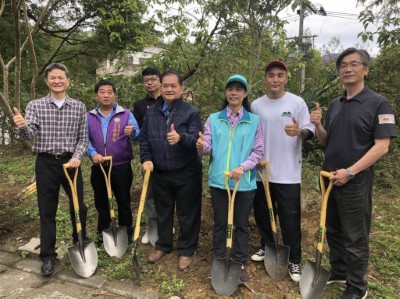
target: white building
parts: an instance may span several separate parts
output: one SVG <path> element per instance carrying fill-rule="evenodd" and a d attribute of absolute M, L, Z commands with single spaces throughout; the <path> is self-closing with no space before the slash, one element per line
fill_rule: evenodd
<path fill-rule="evenodd" d="M 166 49 L 156 46 L 149 46 L 151 47 L 146 47 L 141 51 L 136 52 L 128 53 L 125 63 L 119 63 L 119 59 L 110 59 L 102 63 L 96 71 L 96 76 L 101 77 L 107 75 L 123 75 L 129 77 L 133 76 L 143 64 L 145 64 L 147 60 L 153 56 L 158 54 Z"/>

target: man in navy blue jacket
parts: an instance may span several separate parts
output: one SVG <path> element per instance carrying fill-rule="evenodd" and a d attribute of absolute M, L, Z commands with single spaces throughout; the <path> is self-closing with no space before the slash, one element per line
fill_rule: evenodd
<path fill-rule="evenodd" d="M 185 270 L 192 264 L 192 257 L 197 247 L 200 227 L 202 184 L 202 175 L 201 160 L 197 153 L 196 143 L 201 127 L 200 113 L 197 108 L 183 101 L 182 94 L 184 89 L 182 76 L 174 71 L 168 71 L 161 76 L 161 100 L 149 108 L 146 115 L 141 129 L 140 140 L 140 155 L 142 167 L 153 169 L 153 192 L 158 225 L 158 239 L 155 246 L 155 250 L 149 255 L 149 262 L 154 263 L 173 250 L 173 229 L 174 209 L 176 204 L 176 212 L 180 227 L 177 243 L 177 249 L 179 253 L 179 270 Z"/>

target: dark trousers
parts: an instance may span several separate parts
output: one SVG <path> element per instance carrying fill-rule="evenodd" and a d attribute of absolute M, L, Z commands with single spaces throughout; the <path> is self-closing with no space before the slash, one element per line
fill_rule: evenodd
<path fill-rule="evenodd" d="M 241 192 L 237 192 L 235 197 L 233 222 L 234 226 L 233 241 L 233 259 L 242 264 L 246 264 L 248 258 L 249 228 L 249 217 L 253 203 L 255 191 L 251 191 Z M 211 197 L 214 213 L 213 247 L 213 253 L 215 258 L 224 258 L 226 254 L 227 224 L 228 214 L 228 197 L 227 190 L 211 187 L 210 186 Z"/>
<path fill-rule="evenodd" d="M 297 264 L 301 263 L 301 214 L 300 191 L 300 184 L 285 184 L 269 183 L 270 192 L 275 216 L 278 215 L 284 245 L 290 246 L 290 254 L 289 258 L 290 262 Z M 262 182 L 257 182 L 257 187 L 256 194 L 254 198 L 254 215 L 257 226 L 261 235 L 261 248 L 264 248 L 266 244 L 273 245 L 274 241 L 270 222 L 270 218 L 266 200 L 265 189 Z"/>
<path fill-rule="evenodd" d="M 133 176 L 131 165 L 129 162 L 125 164 L 117 165 L 112 166 L 111 173 L 111 186 L 118 208 L 118 222 L 119 226 L 127 226 L 128 240 L 132 239 L 132 235 L 133 231 L 132 226 L 132 220 L 131 197 L 130 192 Z M 94 192 L 94 200 L 96 209 L 98 213 L 98 220 L 97 231 L 100 235 L 104 229 L 110 228 L 111 220 L 105 177 L 99 165 L 92 165 L 91 174 L 91 182 Z M 104 169 L 107 175 L 110 166 L 104 165 Z M 113 202 L 113 209 L 115 209 L 115 202 Z"/>
<path fill-rule="evenodd" d="M 330 250 L 330 255 L 331 273 L 338 276 L 347 277 L 347 284 L 357 289 L 361 292 L 365 291 L 367 287 L 367 283 L 364 279 L 367 270 L 369 255 L 369 237 L 371 221 L 372 195 L 373 171 L 368 169 L 356 175 L 354 179 L 342 186 L 333 188 L 328 201 L 326 225 L 327 233 L 327 240 Z"/>
<path fill-rule="evenodd" d="M 197 163 L 177 171 L 171 171 L 165 172 L 154 170 L 152 174 L 153 178 L 152 184 L 156 215 L 157 216 L 158 234 L 159 237 L 155 245 L 155 248 L 164 252 L 170 252 L 173 248 L 173 223 L 175 206 L 178 221 L 180 227 L 177 242 L 177 249 L 180 256 L 192 256 L 197 247 L 200 228 L 202 189 L 202 175 L 201 164 Z"/>
<path fill-rule="evenodd" d="M 73 206 L 71 189 L 67 179 L 65 176 L 62 165 L 70 160 L 70 157 L 59 159 L 38 156 L 36 160 L 36 166 L 35 168 L 38 204 L 40 217 L 40 257 L 43 261 L 57 256 L 55 251 L 56 235 L 56 216 L 58 205 L 60 185 L 62 185 L 69 199 L 69 204 L 71 221 L 73 228 L 73 240 L 76 241 L 78 239 L 75 220 L 75 215 Z M 86 222 L 87 208 L 84 203 L 83 196 L 83 183 L 81 169 L 79 168 L 77 180 L 77 191 L 79 207 L 79 215 L 82 227 L 82 232 L 84 239 L 86 236 Z M 68 171 L 72 181 L 75 173 L 75 168 Z"/>

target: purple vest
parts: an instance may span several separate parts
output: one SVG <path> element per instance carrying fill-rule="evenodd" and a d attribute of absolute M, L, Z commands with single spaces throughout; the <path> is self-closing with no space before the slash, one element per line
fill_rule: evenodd
<path fill-rule="evenodd" d="M 113 156 L 113 165 L 129 163 L 133 157 L 132 146 L 130 142 L 129 137 L 124 134 L 124 128 L 128 125 L 128 121 L 130 113 L 130 109 L 125 109 L 120 106 L 117 106 L 115 113 L 110 119 L 108 124 L 106 140 L 105 143 L 102 132 L 100 116 L 96 110 L 93 110 L 87 113 L 88 128 L 91 136 L 91 142 L 97 153 L 103 156 Z"/>

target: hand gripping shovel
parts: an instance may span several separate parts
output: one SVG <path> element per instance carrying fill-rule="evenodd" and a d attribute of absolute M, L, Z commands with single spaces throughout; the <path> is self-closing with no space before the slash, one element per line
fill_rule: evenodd
<path fill-rule="evenodd" d="M 261 172 L 257 168 L 257 172 L 264 186 L 267 204 L 269 212 L 271 228 L 273 236 L 275 246 L 271 246 L 271 244 L 266 244 L 265 249 L 264 262 L 265 268 L 270 277 L 276 280 L 282 280 L 286 275 L 288 268 L 289 255 L 290 251 L 290 246 L 282 245 L 278 243 L 277 235 L 277 231 L 276 224 L 274 216 L 274 212 L 271 199 L 269 185 L 269 166 L 267 161 L 263 160 L 260 165 L 265 168 L 266 174 L 265 179 Z"/>
<path fill-rule="evenodd" d="M 140 279 L 140 273 L 141 271 L 138 259 L 136 254 L 139 242 L 138 242 L 140 230 L 141 215 L 142 215 L 146 198 L 147 191 L 148 187 L 148 184 L 150 176 L 150 172 L 151 172 L 149 167 L 147 167 L 145 171 L 144 180 L 141 194 L 136 222 L 133 239 L 132 257 L 132 261 L 133 267 L 139 284 L 139 286 L 141 282 Z"/>
<path fill-rule="evenodd" d="M 239 185 L 239 179 L 237 181 L 232 194 L 231 194 L 228 182 L 230 174 L 230 172 L 224 172 L 225 178 L 226 187 L 228 194 L 228 211 L 227 232 L 227 236 L 226 245 L 227 253 L 225 258 L 214 258 L 212 267 L 211 278 L 212 285 L 214 289 L 218 295 L 222 295 L 229 296 L 233 294 L 237 288 L 239 282 L 242 264 L 231 260 L 231 256 L 233 233 L 234 228 L 233 227 L 234 205 L 235 197 L 237 189 Z"/>
<path fill-rule="evenodd" d="M 316 262 L 307 261 L 304 268 L 300 281 L 300 291 L 303 299 L 312 299 L 319 298 L 323 291 L 328 281 L 330 276 L 330 272 L 326 270 L 321 267 L 321 263 L 325 231 L 325 226 L 327 205 L 330 192 L 333 186 L 333 181 L 330 182 L 327 191 L 325 188 L 324 176 L 328 178 L 332 176 L 332 174 L 321 170 L 320 175 L 320 181 L 322 196 L 321 211 L 319 228 L 318 241 L 316 249 Z"/>
<path fill-rule="evenodd" d="M 89 278 L 95 271 L 97 267 L 98 261 L 98 256 L 97 251 L 95 245 L 93 241 L 83 241 L 82 230 L 79 213 L 79 208 L 77 192 L 77 184 L 78 168 L 75 169 L 75 173 L 73 183 L 68 173 L 67 168 L 69 167 L 69 163 L 65 163 L 67 164 L 63 164 L 63 169 L 71 189 L 74 209 L 76 222 L 76 226 L 78 237 L 78 243 L 68 248 L 68 253 L 70 258 L 71 264 L 76 273 L 82 277 Z"/>
<path fill-rule="evenodd" d="M 111 257 L 115 257 L 120 258 L 124 255 L 128 246 L 127 227 L 123 226 L 118 227 L 116 223 L 115 214 L 113 207 L 113 198 L 111 184 L 112 156 L 107 156 L 103 158 L 103 161 L 109 161 L 108 173 L 106 173 L 102 164 L 99 164 L 102 171 L 103 172 L 107 190 L 108 201 L 110 213 L 111 221 L 111 227 L 102 231 L 103 241 L 104 246 L 105 250 Z"/>

